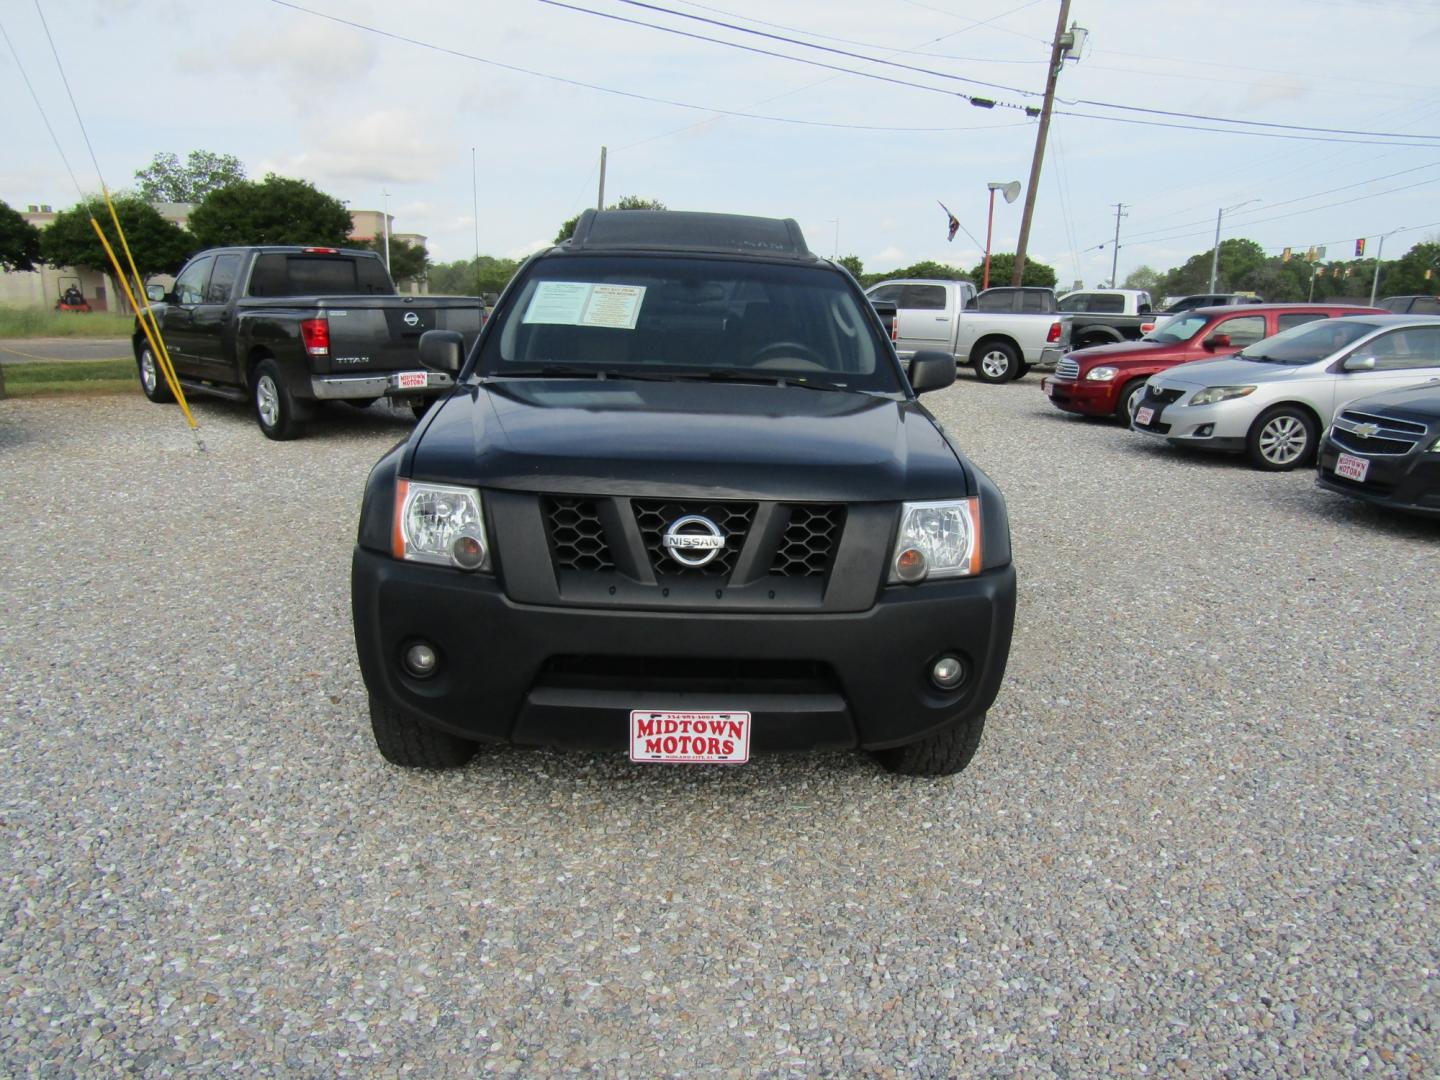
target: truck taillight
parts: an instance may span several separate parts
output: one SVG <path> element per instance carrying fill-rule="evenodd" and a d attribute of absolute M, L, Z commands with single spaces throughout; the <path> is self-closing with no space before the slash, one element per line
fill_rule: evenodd
<path fill-rule="evenodd" d="M 1046 339 L 1047 343 L 1057 343 L 1061 340 L 1062 328 L 1060 322 L 1054 322 L 1050 328 Z"/>
<path fill-rule="evenodd" d="M 1140 324 L 1140 330 L 1142 335 L 1147 334 L 1153 331 L 1156 325 L 1153 321 Z"/>
<path fill-rule="evenodd" d="M 340 249 L 331 247 L 307 247 L 301 250 L 305 253 L 332 254 L 338 254 Z"/>
<path fill-rule="evenodd" d="M 899 338 L 899 322 L 898 315 L 892 317 L 890 329 L 890 335 L 892 342 L 898 342 Z"/>
<path fill-rule="evenodd" d="M 314 356 L 323 356 L 328 354 L 330 346 L 330 340 L 328 320 L 323 318 L 301 320 L 300 326 L 303 343 L 307 354 Z"/>

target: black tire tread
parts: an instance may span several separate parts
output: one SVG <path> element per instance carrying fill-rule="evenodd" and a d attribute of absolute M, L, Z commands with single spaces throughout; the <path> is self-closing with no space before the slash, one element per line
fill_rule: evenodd
<path fill-rule="evenodd" d="M 462 766 L 472 758 L 478 748 L 476 743 L 426 726 L 400 712 L 372 694 L 370 698 L 370 716 L 375 741 L 381 755 L 392 764 L 410 768 L 444 769 Z"/>
<path fill-rule="evenodd" d="M 953 775 L 963 771 L 974 757 L 980 743 L 985 721 L 985 713 L 966 721 L 962 721 L 913 743 L 875 752 L 875 757 L 886 770 L 896 774 L 923 777 L 937 777 Z"/>
<path fill-rule="evenodd" d="M 1293 405 L 1279 404 L 1266 410 L 1254 421 L 1245 438 L 1245 453 L 1250 464 L 1257 470 L 1271 472 L 1291 471 L 1312 464 L 1318 450 L 1319 438 L 1319 427 L 1305 409 Z M 1286 466 L 1276 465 L 1265 459 L 1259 449 L 1259 433 L 1270 420 L 1281 413 L 1298 417 L 1304 425 L 1308 436 L 1308 448 L 1293 464 Z"/>
<path fill-rule="evenodd" d="M 1143 388 L 1149 376 L 1143 376 L 1128 381 L 1123 385 L 1119 395 L 1114 415 L 1117 420 L 1127 425 L 1130 421 L 1130 414 L 1127 408 L 1127 402 L 1133 392 L 1143 392 Z"/>
<path fill-rule="evenodd" d="M 281 441 L 293 440 L 302 436 L 308 421 L 313 417 L 314 409 L 310 403 L 298 401 L 290 392 L 285 383 L 279 366 L 273 358 L 266 357 L 257 364 L 250 388 L 252 412 L 263 434 L 272 440 Z M 258 406 L 255 399 L 255 389 L 261 375 L 269 373 L 277 388 L 280 401 L 280 416 L 274 427 L 268 427 L 260 420 Z"/>
<path fill-rule="evenodd" d="M 1019 377 L 1019 368 L 1023 361 L 1018 351 L 1006 341 L 998 340 L 983 343 L 973 351 L 973 367 L 978 380 L 990 384 L 1000 384 L 1012 381 Z M 993 378 L 987 375 L 983 368 L 983 355 L 990 351 L 1001 351 L 1009 357 L 1009 363 L 1005 374 L 999 378 Z"/>
<path fill-rule="evenodd" d="M 157 381 L 155 393 L 146 390 L 140 374 L 141 354 L 148 352 L 154 355 L 148 343 L 141 346 L 136 356 L 137 374 L 143 394 L 153 403 L 162 404 L 172 403 L 175 399 L 156 357 L 155 361 L 157 369 Z"/>

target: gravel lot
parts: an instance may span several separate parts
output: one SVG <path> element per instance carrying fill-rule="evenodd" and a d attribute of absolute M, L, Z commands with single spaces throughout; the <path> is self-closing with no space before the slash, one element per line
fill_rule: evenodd
<path fill-rule="evenodd" d="M 386 767 L 373 748 L 350 633 L 347 565 L 362 482 L 369 465 L 410 427 L 399 413 L 338 411 L 301 443 L 267 443 L 239 405 L 197 402 L 208 452 L 198 455 L 178 414 L 128 396 L 0 402 L 0 613 L 0 1001 L 0 1074 L 207 1073 L 278 1075 L 860 1075 L 1435 1075 L 1440 1066 L 1439 786 L 1440 526 L 1391 516 L 1316 490 L 1310 474 L 1258 475 L 1236 459 L 1195 456 L 1050 409 L 1033 378 L 998 388 L 963 380 L 932 405 L 1009 498 L 1022 600 L 1009 676 L 972 769 L 947 782 L 894 779 L 858 755 L 762 758 L 738 770 L 633 767 L 620 757 L 513 751 L 485 754 L 460 773 L 423 776 Z"/>

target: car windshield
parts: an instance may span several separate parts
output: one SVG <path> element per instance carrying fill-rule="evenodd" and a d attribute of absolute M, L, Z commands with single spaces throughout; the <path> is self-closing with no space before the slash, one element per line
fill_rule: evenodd
<path fill-rule="evenodd" d="M 1374 323 L 1348 318 L 1336 318 L 1301 324 L 1250 345 L 1237 354 L 1237 359 L 1291 365 L 1302 365 L 1320 360 L 1352 344 L 1378 328 Z"/>
<path fill-rule="evenodd" d="M 850 390 L 891 393 L 902 390 L 891 347 L 868 303 L 840 274 L 826 268 L 718 258 L 579 254 L 547 257 L 535 262 L 487 331 L 476 371 L 489 377 L 506 375 L 662 379 L 700 378 L 793 383 Z"/>
<path fill-rule="evenodd" d="M 1206 316 L 1182 314 L 1169 319 L 1145 336 L 1143 340 L 1164 343 L 1176 343 L 1193 339 L 1211 320 Z"/>

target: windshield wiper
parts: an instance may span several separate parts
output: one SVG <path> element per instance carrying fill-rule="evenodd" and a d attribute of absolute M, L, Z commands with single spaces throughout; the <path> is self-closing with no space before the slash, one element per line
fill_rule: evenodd
<path fill-rule="evenodd" d="M 668 381 L 670 376 L 638 372 L 625 369 L 603 368 L 580 365 L 547 364 L 536 366 L 503 370 L 486 373 L 486 377 L 525 378 L 590 378 L 598 380 Z"/>
<path fill-rule="evenodd" d="M 800 387 L 820 391 L 859 392 L 847 386 L 823 380 L 813 380 L 806 377 L 797 377 L 774 374 L 764 374 L 731 369 L 710 369 L 693 373 L 676 373 L 674 377 L 680 378 L 709 381 L 723 381 L 753 384 Z"/>

